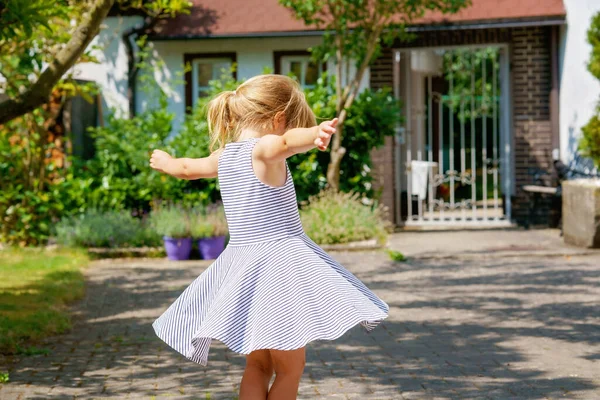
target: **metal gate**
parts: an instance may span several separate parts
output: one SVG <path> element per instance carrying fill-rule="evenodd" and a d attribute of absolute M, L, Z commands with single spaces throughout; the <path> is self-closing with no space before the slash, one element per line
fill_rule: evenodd
<path fill-rule="evenodd" d="M 510 167 L 510 114 L 508 106 L 508 62 L 503 47 L 485 47 L 486 48 L 421 49 L 396 51 L 394 75 L 396 94 L 401 98 L 404 112 L 403 124 L 398 129 L 396 152 L 397 183 L 398 220 L 402 219 L 406 225 L 508 225 L 510 221 L 512 183 Z"/>

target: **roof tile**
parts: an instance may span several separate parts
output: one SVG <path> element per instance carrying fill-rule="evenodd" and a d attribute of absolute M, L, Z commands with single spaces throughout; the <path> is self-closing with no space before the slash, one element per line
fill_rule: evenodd
<path fill-rule="evenodd" d="M 160 25 L 158 37 L 196 37 L 200 36 L 257 35 L 269 33 L 278 33 L 315 30 L 317 27 L 308 27 L 302 22 L 295 19 L 290 11 L 279 4 L 277 0 L 193 0 L 193 7 L 190 15 L 180 15 L 173 19 L 167 20 Z M 429 12 L 421 19 L 414 22 L 418 24 L 455 23 L 468 23 L 484 21 L 561 17 L 565 16 L 565 9 L 562 0 L 472 0 L 472 5 L 454 15 L 447 15 L 437 12 Z"/>

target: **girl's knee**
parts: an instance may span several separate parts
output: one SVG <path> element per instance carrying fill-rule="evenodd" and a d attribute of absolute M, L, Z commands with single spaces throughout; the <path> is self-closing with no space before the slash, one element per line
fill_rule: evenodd
<path fill-rule="evenodd" d="M 273 373 L 273 363 L 270 355 L 268 351 L 260 352 L 254 352 L 246 357 L 246 369 L 254 369 L 266 375 L 271 376 Z"/>
<path fill-rule="evenodd" d="M 273 364 L 274 370 L 277 375 L 284 375 L 297 377 L 301 377 L 303 373 L 306 364 L 304 348 L 296 350 L 289 351 L 271 350 L 271 356 L 273 360 Z"/>

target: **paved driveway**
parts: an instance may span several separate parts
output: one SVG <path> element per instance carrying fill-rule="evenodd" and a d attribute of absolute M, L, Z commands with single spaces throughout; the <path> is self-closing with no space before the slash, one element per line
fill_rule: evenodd
<path fill-rule="evenodd" d="M 416 260 L 406 263 L 392 263 L 383 252 L 341 253 L 334 255 L 391 306 L 390 319 L 369 335 L 357 327 L 337 341 L 314 343 L 307 350 L 307 367 L 298 398 L 367 399 L 600 399 L 600 256 L 524 258 L 523 257 Z M 235 399 L 243 367 L 243 359 L 218 343 L 213 344 L 208 367 L 204 368 L 182 358 L 154 336 L 150 324 L 196 275 L 208 265 L 202 262 L 173 263 L 160 260 L 111 261 L 96 262 L 88 271 L 89 282 L 86 300 L 75 306 L 76 322 L 72 332 L 52 340 L 48 345 L 51 354 L 13 359 L 9 365 L 11 382 L 0 386 L 0 399 L 57 398 Z"/>

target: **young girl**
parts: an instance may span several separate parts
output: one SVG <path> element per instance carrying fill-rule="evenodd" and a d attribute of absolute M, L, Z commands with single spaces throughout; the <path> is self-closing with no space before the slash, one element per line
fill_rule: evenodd
<path fill-rule="evenodd" d="M 336 119 L 316 125 L 315 117 L 297 83 L 290 78 L 279 75 L 261 75 L 248 80 L 233 91 L 223 92 L 209 103 L 208 120 L 213 145 L 218 148 L 208 157 L 199 159 L 173 158 L 163 151 L 155 150 L 150 158 L 150 167 L 181 179 L 218 178 L 230 233 L 230 241 L 222 255 L 190 285 L 153 325 L 156 333 L 166 343 L 192 361 L 206 366 L 211 339 L 216 339 L 226 344 L 231 350 L 246 355 L 246 366 L 240 389 L 239 400 L 295 400 L 305 364 L 305 345 L 310 341 L 336 339 L 358 323 L 370 331 L 387 315 L 389 307 L 354 276 L 334 260 L 305 235 L 300 221 L 293 181 L 286 163 L 287 157 L 316 148 L 326 150 L 337 123 Z M 269 390 L 269 383 L 274 372 L 277 376 Z"/>

